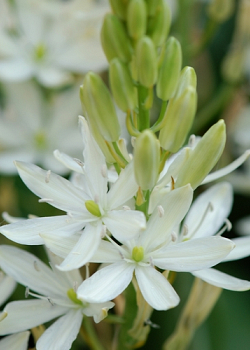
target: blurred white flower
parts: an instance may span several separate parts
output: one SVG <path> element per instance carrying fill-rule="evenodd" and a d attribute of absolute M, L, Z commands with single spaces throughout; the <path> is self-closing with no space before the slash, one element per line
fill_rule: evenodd
<path fill-rule="evenodd" d="M 28 342 L 30 334 L 29 330 L 25 332 L 23 332 L 8 336 L 7 336 L 0 340 L 0 348 L 4 350 L 27 350 L 28 348 Z"/>
<path fill-rule="evenodd" d="M 45 97 L 36 85 L 31 82 L 12 84 L 6 84 L 7 102 L 5 110 L 0 113 L 0 173 L 11 174 L 16 174 L 16 168 L 13 162 L 19 160 L 35 163 L 62 174 L 68 173 L 68 169 L 54 159 L 53 152 L 58 147 L 71 155 L 80 156 L 82 148 L 82 143 L 77 124 L 77 117 L 80 109 L 80 105 L 78 97 L 78 86 L 60 93 L 55 93 L 49 99 Z"/>
<path fill-rule="evenodd" d="M 0 27 L 0 78 L 4 81 L 23 81 L 34 77 L 43 85 L 49 87 L 58 87 L 73 81 L 73 77 L 72 73 L 83 74 L 90 70 L 101 71 L 107 67 L 107 61 L 102 51 L 99 36 L 103 16 L 108 11 L 108 0 L 103 0 L 99 1 L 89 0 L 82 1 L 78 0 L 74 0 L 66 2 L 53 2 L 45 0 L 19 0 L 14 2 L 13 7 L 13 11 L 16 15 L 15 27 L 9 30 Z"/>

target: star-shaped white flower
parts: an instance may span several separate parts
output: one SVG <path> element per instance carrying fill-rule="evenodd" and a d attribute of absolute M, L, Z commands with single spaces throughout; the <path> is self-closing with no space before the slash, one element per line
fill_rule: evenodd
<path fill-rule="evenodd" d="M 109 263 L 109 265 L 102 268 L 89 278 L 84 281 L 78 290 L 78 298 L 84 300 L 100 302 L 112 299 L 121 293 L 129 284 L 135 274 L 139 287 L 145 300 L 154 308 L 160 310 L 165 310 L 177 305 L 180 299 L 171 285 L 159 271 L 155 267 L 166 270 L 180 271 L 184 271 L 188 272 L 206 268 L 214 265 L 219 262 L 233 249 L 234 245 L 230 240 L 219 237 L 207 237 L 190 241 L 179 243 L 175 241 L 177 237 L 173 231 L 183 218 L 190 206 L 193 192 L 190 186 L 187 186 L 174 190 L 167 195 L 158 208 L 154 211 L 147 224 L 147 228 L 139 237 L 129 241 L 124 242 L 122 246 L 115 245 L 111 243 L 103 241 L 99 249 L 91 261 Z"/>
<path fill-rule="evenodd" d="M 107 311 L 115 305 L 111 302 L 95 304 L 95 303 L 82 302 L 76 298 L 76 293 L 77 287 L 81 284 L 82 280 L 79 270 L 74 270 L 70 272 L 62 272 L 55 268 L 55 264 L 59 263 L 60 259 L 51 253 L 49 256 L 51 269 L 35 256 L 16 247 L 4 245 L 0 247 L 0 266 L 4 271 L 21 284 L 27 287 L 27 294 L 35 297 L 38 299 L 33 299 L 10 302 L 4 309 L 2 313 L 6 316 L 0 323 L 0 335 L 4 335 L 28 330 L 39 325 L 59 317 L 43 334 L 39 339 L 36 345 L 37 350 L 52 350 L 56 349 L 65 350 L 69 350 L 79 331 L 84 316 L 93 316 L 96 323 L 101 321 L 107 315 Z"/>
<path fill-rule="evenodd" d="M 16 162 L 17 169 L 23 181 L 35 194 L 41 198 L 40 202 L 47 202 L 53 206 L 67 212 L 67 215 L 51 217 L 28 219 L 1 227 L 0 232 L 13 241 L 23 244 L 46 244 L 53 252 L 60 256 L 65 257 L 65 248 L 69 240 L 74 242 L 74 247 L 60 266 L 61 269 L 68 270 L 77 268 L 87 263 L 95 252 L 107 228 L 116 239 L 122 242 L 134 237 L 147 227 L 144 214 L 139 211 L 118 209 L 135 195 L 138 187 L 134 178 L 132 162 L 120 173 L 119 177 L 107 193 L 108 182 L 105 158 L 89 131 L 86 120 L 80 116 L 81 129 L 84 141 L 84 156 L 85 164 L 83 169 L 85 178 L 85 188 L 80 188 L 69 181 L 49 171 L 45 171 L 34 165 L 21 162 Z M 84 165 L 80 162 L 77 166 L 81 167 Z"/>

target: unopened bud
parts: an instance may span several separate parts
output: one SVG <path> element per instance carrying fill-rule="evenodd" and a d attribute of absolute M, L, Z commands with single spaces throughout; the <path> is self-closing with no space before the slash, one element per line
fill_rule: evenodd
<path fill-rule="evenodd" d="M 154 16 L 157 10 L 161 3 L 161 0 L 146 0 L 147 7 L 147 11 L 149 16 Z"/>
<path fill-rule="evenodd" d="M 195 89 L 196 89 L 197 83 L 197 79 L 195 71 L 192 67 L 187 66 L 182 69 L 179 80 L 178 85 L 174 98 L 179 98 L 184 91 L 184 90 L 190 86 L 191 87 Z"/>
<path fill-rule="evenodd" d="M 145 36 L 138 41 L 136 48 L 136 62 L 138 73 L 138 79 L 141 85 L 145 87 L 151 87 L 155 84 L 157 77 L 157 55 L 155 47 L 153 42 L 149 37 Z"/>
<path fill-rule="evenodd" d="M 182 94 L 178 99 L 174 98 L 170 100 L 164 117 L 164 125 L 160 132 L 159 138 L 161 146 L 166 150 L 170 152 L 175 153 L 179 150 L 185 141 L 190 129 L 192 125 L 195 114 L 197 105 L 197 94 L 195 89 L 189 86 Z"/>
<path fill-rule="evenodd" d="M 182 62 L 182 55 L 180 43 L 173 36 L 167 40 L 163 61 L 159 70 L 159 74 L 156 88 L 157 96 L 163 100 L 166 101 L 172 97 L 175 93 L 179 80 Z"/>
<path fill-rule="evenodd" d="M 126 20 L 127 14 L 127 1 L 121 0 L 109 0 L 111 7 L 114 13 L 115 14 L 120 18 L 123 20 Z"/>
<path fill-rule="evenodd" d="M 147 10 L 146 5 L 144 0 L 131 0 L 129 3 L 128 7 L 127 18 L 127 26 L 129 34 L 133 39 L 137 40 L 143 36 L 146 32 L 147 22 Z"/>
<path fill-rule="evenodd" d="M 156 47 L 163 45 L 168 35 L 171 23 L 171 12 L 169 6 L 165 0 L 162 0 L 158 1 L 152 0 L 156 3 L 159 2 L 159 4 L 156 8 L 156 10 L 154 14 L 154 17 L 149 19 L 147 34 L 153 41 Z"/>
<path fill-rule="evenodd" d="M 184 163 L 179 171 L 176 183 L 176 188 L 181 187 L 189 183 L 194 190 L 198 186 L 212 169 L 218 161 L 224 149 L 226 139 L 226 135 L 225 124 L 223 120 L 220 120 L 210 128 L 204 135 L 193 150 L 191 150 L 189 157 Z"/>
<path fill-rule="evenodd" d="M 97 128 L 99 132 L 103 137 L 107 141 L 113 142 L 118 140 L 120 135 L 120 127 L 111 95 L 108 89 L 100 77 L 96 74 L 92 72 L 88 72 L 85 77 L 83 84 L 80 88 L 80 95 L 81 101 L 86 111 L 89 122 L 93 128 Z"/>
<path fill-rule="evenodd" d="M 124 62 L 129 62 L 131 59 L 132 51 L 132 47 L 130 41 L 123 24 L 115 15 L 111 14 L 107 14 L 104 19 L 103 25 L 101 31 L 101 41 L 104 52 L 109 62 L 116 57 L 120 58 Z"/>
<path fill-rule="evenodd" d="M 154 133 L 149 130 L 145 130 L 137 137 L 134 152 L 134 168 L 135 178 L 138 185 L 144 190 L 152 189 L 156 183 L 158 178 L 159 173 L 160 157 L 160 145 Z"/>
<path fill-rule="evenodd" d="M 117 58 L 116 58 L 111 61 L 110 65 L 109 74 L 110 83 L 113 96 L 118 106 L 121 110 L 125 112 L 135 109 L 137 102 L 137 91 L 133 83 L 128 67 L 122 62 Z"/>
<path fill-rule="evenodd" d="M 224 60 L 222 64 L 222 73 L 223 77 L 227 82 L 232 83 L 238 83 L 242 80 L 243 76 L 244 69 L 245 53 L 243 49 L 240 48 L 236 49 L 234 48 L 230 51 L 229 51 Z"/>
<path fill-rule="evenodd" d="M 225 21 L 232 15 L 234 10 L 235 2 L 234 0 L 211 0 L 209 4 L 207 10 L 209 17 L 213 19 L 213 20 L 217 22 L 221 22 Z"/>

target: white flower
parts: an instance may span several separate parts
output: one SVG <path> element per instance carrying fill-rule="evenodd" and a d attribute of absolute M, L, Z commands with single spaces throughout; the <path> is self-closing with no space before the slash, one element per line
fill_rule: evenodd
<path fill-rule="evenodd" d="M 77 124 L 74 117 L 78 115 L 80 108 L 78 96 L 78 86 L 63 92 L 55 94 L 47 101 L 34 83 L 28 82 L 16 84 L 6 84 L 6 108 L 2 113 L 0 120 L 0 173 L 15 174 L 17 171 L 13 162 L 17 159 L 38 164 L 64 175 L 68 172 L 67 168 L 55 160 L 53 156 L 53 151 L 58 147 L 69 154 L 77 156 L 81 155 L 81 139 L 77 128 Z"/>
<path fill-rule="evenodd" d="M 180 223 L 190 206 L 193 192 L 190 186 L 187 186 L 171 191 L 164 199 L 159 210 L 154 211 L 147 224 L 147 228 L 139 237 L 129 241 L 124 242 L 122 246 L 115 245 L 104 241 L 97 252 L 93 257 L 92 261 L 109 263 L 110 265 L 102 268 L 89 278 L 84 281 L 78 290 L 78 298 L 90 301 L 102 302 L 112 299 L 121 293 L 128 285 L 131 281 L 134 273 L 143 296 L 148 303 L 154 308 L 160 310 L 165 310 L 177 305 L 180 299 L 171 285 L 159 271 L 155 267 L 166 270 L 179 271 L 192 271 L 209 267 L 214 265 L 221 261 L 232 249 L 234 245 L 231 241 L 220 237 L 207 237 L 181 243 L 175 242 L 177 237 L 173 230 Z"/>
<path fill-rule="evenodd" d="M 140 211 L 117 209 L 135 195 L 137 187 L 133 172 L 133 163 L 129 164 L 120 174 L 118 179 L 107 193 L 107 183 L 105 158 L 89 131 L 86 120 L 81 117 L 80 122 L 85 146 L 84 151 L 85 166 L 77 160 L 78 166 L 83 168 L 85 179 L 85 188 L 79 188 L 67 180 L 51 172 L 46 171 L 34 165 L 20 162 L 16 163 L 20 176 L 24 182 L 37 196 L 41 197 L 41 202 L 47 202 L 53 206 L 67 212 L 67 215 L 30 219 L 22 221 L 1 227 L 0 232 L 13 241 L 23 244 L 45 244 L 56 254 L 65 258 L 65 251 L 73 244 L 73 248 L 59 268 L 66 270 L 77 268 L 87 263 L 95 252 L 107 228 L 115 238 L 122 242 L 137 235 L 141 230 L 145 229 L 146 223 L 144 214 Z"/>
<path fill-rule="evenodd" d="M 61 272 L 54 267 L 61 260 L 52 254 L 49 254 L 51 269 L 35 256 L 15 247 L 2 245 L 0 248 L 0 265 L 3 270 L 21 284 L 27 287 L 27 294 L 38 298 L 12 302 L 8 303 L 2 313 L 7 316 L 0 322 L 0 335 L 2 335 L 24 331 L 59 317 L 42 335 L 39 339 L 36 345 L 37 350 L 52 350 L 56 349 L 65 350 L 69 350 L 80 329 L 83 315 L 94 317 L 95 322 L 100 322 L 103 318 L 107 316 L 107 311 L 115 305 L 112 302 L 93 304 L 85 302 L 80 302 L 76 297 L 76 291 L 82 280 L 80 272 L 76 270 L 69 272 Z M 29 291 L 31 290 L 38 294 Z"/>
<path fill-rule="evenodd" d="M 103 16 L 108 9 L 108 1 L 104 0 L 99 3 L 92 0 L 81 1 L 77 0 L 66 2 L 57 2 L 34 0 L 19 0 L 14 2 L 14 6 L 13 11 L 16 15 L 16 23 L 15 30 L 9 32 L 2 29 L 0 33 L 0 79 L 7 81 L 23 81 L 35 77 L 43 85 L 50 87 L 57 87 L 69 83 L 73 81 L 73 73 L 83 74 L 90 70 L 104 70 L 107 66 L 107 62 L 100 45 L 99 34 Z"/>
<path fill-rule="evenodd" d="M 28 342 L 30 334 L 29 330 L 25 332 L 23 332 L 16 334 L 4 337 L 4 338 L 0 340 L 0 348 L 3 350 L 27 350 L 28 348 Z"/>
<path fill-rule="evenodd" d="M 218 183 L 200 195 L 194 202 L 184 221 L 182 233 L 179 239 L 185 241 L 189 240 L 193 242 L 198 239 L 215 235 L 220 235 L 224 232 L 224 228 L 220 231 L 219 231 L 222 225 L 228 225 L 227 218 L 232 208 L 233 196 L 232 186 L 228 183 L 224 182 L 225 183 Z M 226 289 L 237 291 L 242 291 L 250 289 L 250 281 L 242 280 L 228 275 L 228 274 L 210 268 L 193 272 L 194 275 L 213 285 Z M 242 237 L 240 238 L 232 239 L 232 241 L 235 245 L 235 247 L 221 262 L 231 261 L 243 258 L 250 255 L 250 237 Z"/>

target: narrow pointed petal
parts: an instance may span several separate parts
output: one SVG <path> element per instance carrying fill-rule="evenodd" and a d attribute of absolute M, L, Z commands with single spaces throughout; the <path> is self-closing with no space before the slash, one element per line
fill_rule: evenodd
<path fill-rule="evenodd" d="M 84 151 L 83 151 L 85 167 L 86 180 L 88 181 L 88 185 L 94 199 L 97 196 L 102 204 L 106 205 L 107 182 L 107 178 L 103 171 L 103 167 L 106 167 L 106 162 L 105 158 L 103 154 L 90 132 L 87 122 L 85 118 L 80 116 L 79 121 L 80 126 L 83 140 L 84 144 Z"/>
<path fill-rule="evenodd" d="M 63 216 L 47 217 L 22 220 L 12 224 L 5 225 L 0 227 L 0 231 L 4 236 L 13 241 L 17 243 L 29 245 L 40 245 L 45 243 L 39 234 L 45 232 L 50 232 L 54 230 L 61 230 L 62 234 L 60 235 L 66 235 L 63 232 L 67 231 L 67 235 L 70 235 L 78 231 L 83 227 L 84 223 L 79 220 L 75 220 L 66 215 Z"/>
<path fill-rule="evenodd" d="M 4 310 L 7 314 L 7 317 L 2 320 L 0 330 L 0 335 L 2 335 L 19 332 L 32 328 L 49 321 L 67 312 L 68 311 L 68 307 L 53 305 L 48 301 L 44 300 L 38 300 L 34 299 L 36 300 L 17 301 L 7 304 Z"/>
<path fill-rule="evenodd" d="M 250 254 L 250 237 L 237 237 L 239 238 L 232 239 L 232 241 L 235 245 L 235 247 L 223 260 L 223 262 L 227 261 L 231 261 L 241 259 L 249 256 Z"/>
<path fill-rule="evenodd" d="M 160 272 L 156 271 L 153 267 L 149 266 L 145 267 L 137 266 L 135 270 L 135 273 L 139 287 L 145 300 L 156 310 L 167 310 L 174 307 L 178 305 L 180 299 L 174 289 L 164 276 Z"/>
<path fill-rule="evenodd" d="M 134 173 L 133 162 L 131 161 L 126 167 L 126 168 L 122 170 L 117 180 L 113 185 L 108 193 L 108 205 L 110 209 L 114 209 L 122 205 L 127 202 L 127 201 L 133 197 L 138 189 L 138 186 L 135 180 Z"/>
<path fill-rule="evenodd" d="M 150 251 L 159 245 L 168 241 L 171 233 L 174 228 L 179 224 L 185 215 L 190 206 L 192 200 L 193 192 L 192 187 L 188 185 L 172 191 L 167 194 L 162 202 L 160 203 L 164 211 L 164 215 L 160 217 L 157 208 L 153 213 L 150 218 L 147 224 L 147 228 L 141 237 L 141 244 Z"/>
<path fill-rule="evenodd" d="M 0 305 L 1 305 L 10 297 L 14 290 L 16 286 L 16 284 L 15 280 L 11 277 L 6 275 L 6 277 L 1 271 L 0 278 L 0 289 L 1 293 L 0 294 Z M 1 267 L 1 263 L 0 265 Z"/>
<path fill-rule="evenodd" d="M 65 294 L 65 290 L 58 281 L 56 281 L 52 270 L 39 259 L 36 256 L 16 247 L 8 245 L 2 245 L 0 248 L 0 266 L 3 271 L 10 276 L 19 283 L 25 286 L 38 293 L 43 295 L 52 297 L 55 295 Z"/>
<path fill-rule="evenodd" d="M 79 241 L 81 234 L 75 234 L 71 236 L 62 236 L 59 231 L 58 235 L 54 232 L 52 233 L 46 233 L 40 234 L 40 236 L 43 240 L 47 248 L 49 248 L 51 252 L 65 259 L 77 243 Z"/>
<path fill-rule="evenodd" d="M 183 223 L 188 227 L 188 234 L 184 238 L 194 238 L 202 237 L 211 236 L 217 233 L 221 227 L 225 222 L 225 220 L 229 215 L 232 208 L 233 200 L 233 190 L 231 184 L 225 182 L 219 183 L 213 186 L 206 191 L 201 194 L 194 202 Z"/>
<path fill-rule="evenodd" d="M 129 264 L 124 261 L 120 261 L 103 268 L 102 268 L 89 278 L 85 280 L 77 290 L 77 297 L 81 300 L 89 302 L 98 303 L 105 302 L 113 299 L 125 290 L 126 287 L 128 286 L 132 279 L 134 268 L 134 264 Z"/>
<path fill-rule="evenodd" d="M 0 348 L 4 350 L 4 349 L 13 350 L 27 350 L 28 346 L 28 342 L 30 334 L 29 330 L 25 332 L 23 332 L 15 334 L 5 337 L 4 338 L 0 340 Z"/>
<path fill-rule="evenodd" d="M 101 240 L 100 245 L 99 245 L 97 250 L 94 254 L 90 260 L 90 262 L 101 263 L 112 263 L 120 260 L 121 258 L 118 247 L 115 246 L 111 243 L 107 241 L 103 240 Z"/>
<path fill-rule="evenodd" d="M 104 223 L 115 238 L 122 242 L 127 240 L 133 238 L 146 228 L 146 221 L 145 216 L 142 212 L 138 211 L 130 210 L 117 210 L 115 211 L 109 211 L 106 217 L 102 218 Z"/>
<path fill-rule="evenodd" d="M 210 269 L 206 269 L 198 271 L 193 272 L 192 274 L 208 283 L 218 287 L 234 291 L 245 291 L 250 289 L 250 281 L 239 279 L 222 272 L 211 268 Z"/>
<path fill-rule="evenodd" d="M 83 316 L 81 310 L 70 310 L 66 315 L 61 317 L 48 328 L 42 335 L 39 339 L 36 345 L 36 350 L 55 350 L 53 349 L 67 350 L 71 349 L 71 345 L 76 338 L 80 328 Z"/>
<path fill-rule="evenodd" d="M 65 259 L 58 267 L 60 270 L 67 271 L 82 267 L 84 265 L 89 262 L 93 255 L 96 251 L 100 243 L 102 231 L 102 225 L 100 221 L 97 225 L 88 224 L 83 231 L 78 241 L 69 254 Z"/>
<path fill-rule="evenodd" d="M 18 171 L 20 176 L 27 187 L 39 197 L 44 198 L 51 199 L 50 205 L 67 212 L 73 212 L 81 214 L 80 208 L 85 208 L 84 203 L 87 198 L 85 193 L 74 186 L 67 180 L 62 177 L 51 172 L 50 174 L 46 171 L 35 165 L 27 163 L 21 162 L 15 162 Z"/>
<path fill-rule="evenodd" d="M 108 310 L 114 307 L 116 305 L 112 302 L 106 302 L 104 303 L 92 303 L 88 304 L 88 306 L 83 309 L 83 312 L 86 316 L 95 318 L 94 319 L 95 323 L 99 323 L 101 321 L 107 316 L 108 312 Z"/>
<path fill-rule="evenodd" d="M 239 167 L 239 166 L 243 164 L 250 155 L 250 150 L 247 150 L 247 151 L 234 161 L 227 166 L 221 169 L 210 174 L 203 180 L 202 184 L 205 184 L 211 182 L 229 174 Z"/>
<path fill-rule="evenodd" d="M 202 269 L 210 267 L 215 265 L 222 261 L 229 253 L 235 246 L 233 242 L 225 238 L 219 237 L 206 237 L 204 238 L 200 238 L 194 239 L 181 243 L 174 244 L 167 247 L 154 252 L 151 255 L 152 260 L 155 265 L 163 269 L 167 269 L 167 270 L 188 272 Z"/>
<path fill-rule="evenodd" d="M 82 167 L 78 164 L 75 159 L 71 157 L 64 153 L 59 151 L 60 150 L 55 150 L 53 153 L 55 158 L 61 163 L 69 169 L 78 173 L 84 174 L 83 173 L 83 167 Z"/>

